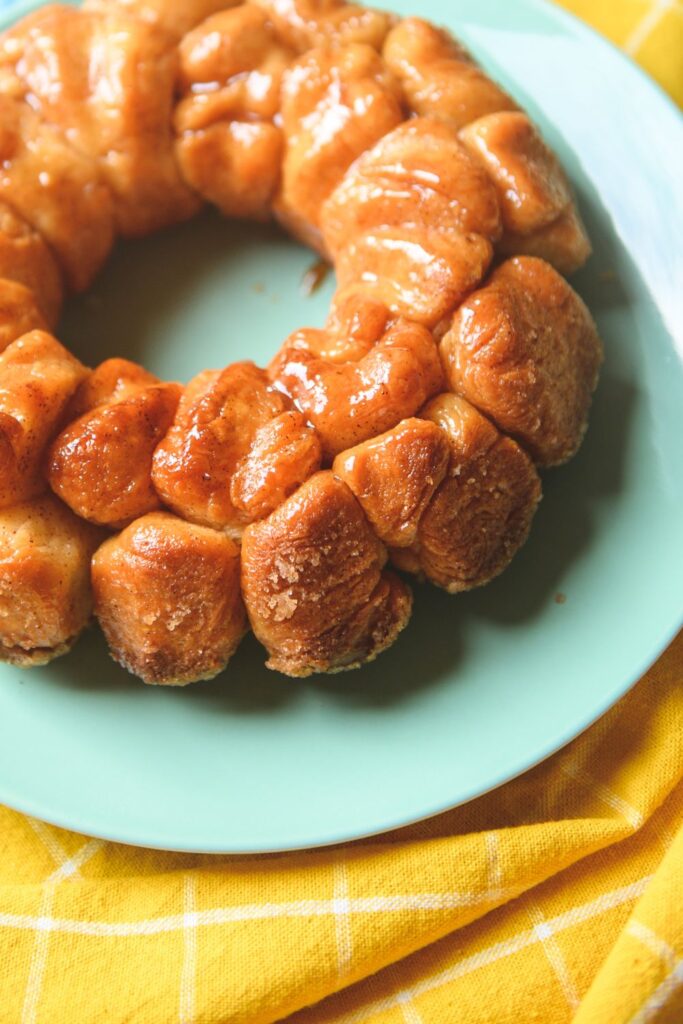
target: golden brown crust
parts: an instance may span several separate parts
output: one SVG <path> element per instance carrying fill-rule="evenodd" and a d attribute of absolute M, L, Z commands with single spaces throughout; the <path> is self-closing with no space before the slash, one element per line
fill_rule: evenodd
<path fill-rule="evenodd" d="M 508 111 L 484 117 L 462 129 L 460 137 L 472 154 L 483 163 L 497 189 L 505 229 L 501 245 L 501 251 L 515 255 L 525 253 L 545 258 L 563 272 L 573 271 L 583 264 L 590 253 L 590 244 L 576 209 L 568 180 L 556 156 L 549 148 L 527 115 L 519 111 Z"/>
<path fill-rule="evenodd" d="M 41 494 L 47 486 L 43 471 L 43 462 L 47 446 L 57 430 L 69 399 L 89 371 L 47 332 L 35 330 L 14 341 L 0 356 L 0 509 L 24 501 Z"/>
<path fill-rule="evenodd" d="M 572 204 L 552 223 L 529 234 L 519 235 L 512 232 L 505 232 L 499 244 L 499 253 L 506 255 L 527 255 L 543 258 L 564 275 L 570 275 L 581 267 L 591 255 L 592 247 L 576 207 Z"/>
<path fill-rule="evenodd" d="M 290 402 L 270 384 L 265 372 L 249 362 L 234 363 L 223 371 L 205 371 L 190 382 L 180 402 L 173 425 L 157 448 L 154 457 L 152 474 L 154 485 L 163 502 L 178 514 L 194 522 L 239 534 L 250 517 L 233 504 L 230 494 L 231 479 L 241 461 L 249 452 L 259 429 L 290 408 Z"/>
<path fill-rule="evenodd" d="M 405 229 L 437 230 L 445 235 L 478 234 L 494 243 L 501 235 L 502 223 L 496 191 L 486 172 L 461 143 L 455 131 L 445 124 L 428 118 L 417 118 L 406 122 L 385 135 L 359 158 L 324 204 L 321 215 L 321 224 L 325 246 L 334 257 L 354 239 L 367 232 L 388 229 Z"/>
<path fill-rule="evenodd" d="M 395 21 L 395 16 L 385 11 L 379 11 L 342 0 L 253 0 L 271 19 L 280 37 L 295 50 L 300 53 L 317 46 L 333 44 L 338 45 L 353 43 L 367 44 L 379 50 L 390 28 Z"/>
<path fill-rule="evenodd" d="M 252 521 L 267 516 L 315 472 L 320 469 L 322 458 L 322 447 L 316 432 L 299 412 L 292 410 L 283 413 L 262 426 L 256 431 L 249 451 L 239 462 L 230 482 L 230 497 L 233 505 Z"/>
<path fill-rule="evenodd" d="M 0 202 L 0 276 L 21 283 L 31 290 L 49 328 L 54 328 L 59 318 L 63 296 L 62 274 L 55 258 L 39 233 L 20 217 L 5 203 Z"/>
<path fill-rule="evenodd" d="M 74 396 L 71 407 L 80 413 L 58 436 L 49 448 L 46 463 L 48 480 L 53 490 L 78 515 L 92 522 L 112 527 L 120 527 L 161 506 L 151 478 L 152 458 L 155 449 L 167 432 L 173 420 L 182 390 L 179 384 L 164 383 L 134 364 L 123 360 L 112 360 L 100 365 L 81 386 Z M 112 376 L 117 378 L 108 398 L 102 392 L 113 383 Z"/>
<path fill-rule="evenodd" d="M 124 12 L 147 23 L 166 33 L 175 39 L 179 39 L 202 21 L 218 11 L 237 5 L 242 0 L 165 0 L 85 0 L 83 10 L 111 13 Z"/>
<path fill-rule="evenodd" d="M 440 428 L 450 447 L 448 471 L 420 520 L 415 541 L 409 549 L 392 549 L 392 558 L 396 565 L 408 571 L 424 574 L 430 581 L 452 593 L 483 585 L 502 572 L 526 539 L 541 495 L 540 481 L 530 459 L 514 441 L 500 434 L 492 424 L 463 399 L 451 394 L 443 394 L 429 403 L 420 414 Z"/>
<path fill-rule="evenodd" d="M 427 118 L 418 118 L 398 126 L 358 159 L 322 207 L 321 220 L 323 244 L 334 257 L 341 292 L 352 288 L 387 306 L 394 315 L 404 316 L 433 329 L 480 283 L 491 262 L 494 242 L 501 236 L 500 211 L 495 189 L 481 166 L 472 158 L 449 125 Z"/>
<path fill-rule="evenodd" d="M 433 329 L 480 284 L 492 260 L 493 246 L 489 240 L 477 233 L 447 232 L 426 228 L 375 228 L 358 236 L 339 252 L 336 263 L 337 281 L 342 292 L 351 288 L 384 305 L 396 316 L 405 317 Z"/>
<path fill-rule="evenodd" d="M 184 178 L 193 188 L 227 215 L 266 220 L 279 183 L 284 141 L 283 132 L 272 121 L 279 114 L 281 81 L 285 70 L 295 56 L 292 50 L 282 44 L 266 14 L 255 6 L 245 4 L 212 16 L 183 38 L 180 45 L 179 84 L 184 96 L 175 109 L 174 122 L 177 134 L 176 155 Z"/>
<path fill-rule="evenodd" d="M 455 128 L 459 128 L 482 116 L 498 111 L 516 109 L 516 104 L 497 84 L 487 77 L 468 52 L 448 33 L 417 17 L 403 19 L 389 34 L 383 49 L 383 55 L 389 67 L 401 82 L 412 111 L 419 116 L 435 117 Z"/>
<path fill-rule="evenodd" d="M 403 419 L 414 414 L 427 399 L 443 388 L 443 377 L 434 340 L 424 327 L 408 321 L 397 321 L 373 347 L 357 362 L 334 362 L 322 359 L 304 348 L 290 347 L 287 342 L 268 368 L 271 378 L 294 402 L 315 427 L 322 443 L 324 460 L 329 463 L 337 454 L 394 426 Z"/>
<path fill-rule="evenodd" d="M 377 53 L 368 45 L 350 44 L 339 47 L 320 47 L 309 51 L 284 74 L 282 94 L 282 123 L 286 141 L 281 188 L 275 204 L 275 213 L 287 227 L 309 244 L 319 248 L 318 233 L 321 207 L 353 161 L 403 120 L 400 89 Z"/>
<path fill-rule="evenodd" d="M 224 534 L 180 520 L 169 513 L 157 512 L 140 518 L 115 537 L 105 542 L 92 559 L 92 577 L 96 613 L 114 657 L 124 668 L 151 684 L 180 685 L 214 677 L 226 667 L 246 630 L 246 618 L 240 592 L 240 549 Z"/>
<path fill-rule="evenodd" d="M 318 348 L 312 348 L 319 356 L 333 361 L 358 360 L 385 335 L 390 319 L 390 312 L 384 303 L 367 295 L 361 286 L 354 284 L 344 289 L 338 288 L 333 297 L 325 331 L 314 332 L 319 336 Z"/>
<path fill-rule="evenodd" d="M 183 96 L 175 111 L 176 128 L 181 132 L 203 128 L 220 120 L 252 121 L 256 119 L 272 120 L 280 111 L 280 90 L 283 73 L 295 56 L 293 51 L 281 42 L 272 23 L 264 11 L 251 4 L 245 4 L 220 12 L 207 19 L 182 39 L 179 48 L 179 69 L 178 84 Z"/>
<path fill-rule="evenodd" d="M 450 458 L 450 447 L 444 432 L 435 424 L 419 418 L 407 418 L 389 431 L 344 452 L 335 459 L 332 467 L 333 473 L 348 486 L 361 505 L 377 536 L 386 544 L 393 547 L 408 547 L 415 542 L 419 523 L 425 510 L 446 474 Z"/>
<path fill-rule="evenodd" d="M 100 531 L 80 520 L 54 497 L 45 496 L 31 502 L 17 504 L 0 510 L 0 659 L 25 667 L 44 664 L 68 651 L 91 617 L 90 558 L 103 536 Z"/>
<path fill-rule="evenodd" d="M 443 363 L 451 388 L 477 406 L 503 430 L 519 440 L 540 466 L 562 464 L 576 452 L 585 432 L 590 403 L 602 358 L 602 349 L 593 320 L 581 299 L 555 270 L 542 260 L 519 256 L 500 265 L 488 282 L 459 308 L 440 346 Z"/>
<path fill-rule="evenodd" d="M 30 331 L 36 329 L 47 330 L 47 325 L 43 316 L 37 305 L 35 297 L 32 291 L 16 281 L 0 278 L 0 354 L 4 351 L 11 343 Z"/>
<path fill-rule="evenodd" d="M 228 217 L 240 217 L 263 221 L 270 219 L 272 203 L 279 184 L 281 160 L 284 146 L 282 130 L 269 122 L 232 121 L 220 122 L 198 130 L 184 133 L 176 142 L 176 158 L 185 181 L 205 199 L 217 207 Z"/>
<path fill-rule="evenodd" d="M 350 490 L 329 471 L 315 474 L 268 518 L 245 529 L 242 548 L 242 590 L 252 628 L 269 653 L 268 667 L 288 675 L 302 677 L 314 673 L 347 670 L 373 659 L 393 642 L 410 617 L 411 591 L 396 577 L 381 571 L 387 556 Z"/>
<path fill-rule="evenodd" d="M 178 58 L 172 39 L 160 30 L 111 5 L 108 10 L 90 11 L 58 4 L 42 7 L 0 36 L 0 63 L 6 76 L 10 67 L 43 123 L 57 128 L 76 156 L 92 160 L 113 195 L 116 227 L 124 236 L 140 236 L 195 214 L 200 203 L 182 181 L 173 157 L 171 120 Z"/>
<path fill-rule="evenodd" d="M 111 193 L 104 183 L 95 161 L 69 146 L 60 130 L 44 121 L 27 104 L 0 95 L 0 161 L 4 170 L 0 179 L 0 198 L 37 231 L 54 251 L 70 287 L 75 291 L 84 290 L 92 281 L 108 256 L 114 239 L 114 211 Z"/>

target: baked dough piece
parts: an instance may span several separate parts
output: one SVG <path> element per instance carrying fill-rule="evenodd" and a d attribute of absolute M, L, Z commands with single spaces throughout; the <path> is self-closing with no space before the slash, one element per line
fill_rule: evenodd
<path fill-rule="evenodd" d="M 348 487 L 327 471 L 316 474 L 267 518 L 246 528 L 242 545 L 242 589 L 251 627 L 270 655 L 266 666 L 290 676 L 303 677 L 318 672 L 331 672 L 354 668 L 371 660 L 392 644 L 411 616 L 411 593 L 398 577 L 382 571 L 387 555 Z"/>
<path fill-rule="evenodd" d="M 321 206 L 340 181 L 352 162 L 403 120 L 402 99 L 399 86 L 375 50 L 365 44 L 350 44 L 339 47 L 325 46 L 310 50 L 289 68 L 283 79 L 282 104 L 282 122 L 286 143 L 281 189 L 275 203 L 275 214 L 289 231 L 314 248 L 321 249 L 319 222 Z"/>
<path fill-rule="evenodd" d="M 279 427 L 272 422 L 292 408 L 289 400 L 272 386 L 265 372 L 249 362 L 234 363 L 223 371 L 203 371 L 189 383 L 179 405 L 173 425 L 155 451 L 153 465 L 153 483 L 164 503 L 190 521 L 228 531 L 238 538 L 245 524 L 273 505 L 279 494 L 292 492 L 319 464 L 319 447 L 303 417 L 282 421 Z M 267 457 L 263 480 L 258 484 L 252 449 L 261 450 Z M 288 437 L 288 443 L 280 449 L 272 447 L 273 429 Z M 232 486 L 234 474 L 239 474 L 233 490 Z"/>
<path fill-rule="evenodd" d="M 308 346 L 321 357 L 334 361 L 357 360 L 367 353 L 384 335 L 392 318 L 388 307 L 382 302 L 367 295 L 363 289 L 353 285 L 346 289 L 338 289 L 333 298 L 325 330 L 314 332 L 319 336 L 316 345 Z"/>
<path fill-rule="evenodd" d="M 503 571 L 526 539 L 541 495 L 540 481 L 531 460 L 516 442 L 500 434 L 494 426 L 465 400 L 452 394 L 444 394 L 431 401 L 420 414 L 441 428 L 450 448 L 450 458 L 446 475 L 420 519 L 414 543 L 410 547 L 392 548 L 392 559 L 399 568 L 425 576 L 433 583 L 453 593 L 483 585 Z M 390 459 L 384 472 L 391 476 L 393 467 Z"/>
<path fill-rule="evenodd" d="M 241 0 L 85 0 L 82 9 L 107 13 L 118 12 L 125 12 L 166 33 L 175 39 L 179 39 L 200 22 L 216 12 L 236 5 Z"/>
<path fill-rule="evenodd" d="M 0 659 L 22 666 L 42 665 L 69 651 L 93 613 L 90 578 L 90 558 L 102 539 L 102 532 L 80 520 L 54 497 L 47 495 L 30 502 L 17 504 L 0 510 Z"/>
<path fill-rule="evenodd" d="M 403 419 L 412 415 L 431 397 L 443 389 L 443 376 L 434 340 L 426 329 L 413 322 L 398 321 L 391 325 L 379 341 L 357 362 L 340 362 L 321 358 L 305 347 L 306 336 L 300 332 L 293 336 L 292 343 L 286 342 L 269 367 L 270 376 L 280 390 L 287 394 L 315 427 L 322 443 L 323 457 L 327 465 L 339 453 L 392 427 Z"/>
<path fill-rule="evenodd" d="M 36 303 L 34 293 L 23 285 L 12 280 L 0 278 L 0 354 L 14 341 L 31 330 L 38 329 L 46 329 L 47 325 L 41 312 Z"/>
<path fill-rule="evenodd" d="M 417 118 L 406 122 L 385 135 L 359 158 L 324 204 L 321 221 L 325 245 L 334 258 L 353 239 L 364 232 L 387 228 L 411 228 L 439 230 L 445 233 L 476 233 L 495 243 L 503 230 L 497 192 L 486 172 L 461 143 L 456 132 L 443 123 L 427 118 Z"/>
<path fill-rule="evenodd" d="M 185 180 L 206 199 L 216 205 L 227 216 L 251 217 L 261 220 L 269 218 L 272 201 L 279 184 L 284 138 L 281 129 L 272 122 L 279 113 L 281 80 L 286 67 L 294 58 L 294 53 L 280 42 L 266 14 L 256 6 L 245 4 L 212 16 L 183 38 L 179 47 L 180 61 L 179 81 L 183 96 L 175 111 L 174 122 L 177 134 L 176 155 Z"/>
<path fill-rule="evenodd" d="M 505 231 L 501 243 L 501 251 L 511 254 L 528 254 L 543 257 L 563 273 L 570 273 L 584 264 L 591 251 L 591 246 L 575 205 L 568 180 L 557 158 L 544 141 L 536 128 L 525 113 L 517 111 L 493 114 L 476 121 L 462 130 L 459 136 L 470 151 L 486 168 L 497 189 Z"/>
<path fill-rule="evenodd" d="M 570 275 L 584 264 L 591 254 L 592 248 L 576 205 L 572 204 L 548 225 L 525 235 L 517 235 L 506 232 L 500 242 L 499 251 L 506 255 L 529 255 L 544 259 L 563 274 Z"/>
<path fill-rule="evenodd" d="M 322 447 L 317 434 L 300 412 L 291 410 L 282 413 L 262 426 L 256 431 L 249 451 L 238 463 L 230 483 L 230 497 L 233 505 L 251 521 L 267 516 L 294 492 L 298 486 L 320 468 L 322 460 Z"/>
<path fill-rule="evenodd" d="M 10 208 L 6 203 L 0 202 L 0 277 L 23 284 L 33 292 L 34 299 L 50 329 L 54 328 L 59 318 L 63 295 L 62 275 L 57 262 L 40 234 Z"/>
<path fill-rule="evenodd" d="M 151 684 L 180 685 L 214 677 L 226 667 L 246 630 L 246 618 L 240 592 L 240 558 L 238 546 L 222 533 L 182 521 L 169 513 L 157 512 L 142 517 L 100 547 L 92 560 L 92 578 L 96 614 L 109 644 L 112 655 L 124 668 Z"/>
<path fill-rule="evenodd" d="M 55 253 L 68 284 L 73 291 L 83 291 L 92 281 L 108 256 L 114 239 L 114 212 L 111 192 L 104 184 L 96 161 L 71 148 L 58 128 L 45 122 L 23 101 L 0 95 L 0 161 L 2 168 L 0 179 L 0 198 L 39 233 Z"/>
<path fill-rule="evenodd" d="M 272 23 L 264 11 L 249 3 L 210 16 L 182 39 L 179 48 L 179 87 L 183 97 L 176 108 L 176 122 L 182 130 L 194 130 L 224 119 L 251 121 L 255 119 L 272 120 L 280 110 L 280 89 L 283 73 L 295 56 L 294 52 L 281 42 Z"/>
<path fill-rule="evenodd" d="M 161 506 L 151 478 L 153 452 L 171 426 L 182 390 L 179 384 L 163 382 L 134 363 L 121 359 L 111 359 L 102 364 L 83 382 L 73 399 L 69 413 L 75 417 L 50 446 L 46 462 L 47 479 L 55 493 L 81 517 L 116 529 Z"/>
<path fill-rule="evenodd" d="M 403 19 L 389 34 L 384 45 L 383 56 L 389 67 L 401 82 L 412 111 L 419 116 L 435 117 L 457 129 L 480 117 L 499 111 L 516 109 L 516 104 L 500 87 L 485 74 L 465 48 L 448 33 L 417 17 Z"/>
<path fill-rule="evenodd" d="M 42 468 L 47 446 L 58 428 L 69 400 L 89 371 L 51 335 L 35 329 L 10 344 L 0 356 L 0 509 L 40 495 L 47 486 Z"/>
<path fill-rule="evenodd" d="M 406 122 L 388 134 L 357 160 L 322 207 L 321 222 L 324 245 L 334 258 L 341 290 L 352 286 L 388 306 L 393 313 L 413 319 L 433 329 L 482 279 L 493 257 L 493 246 L 503 230 L 496 191 L 484 170 L 459 141 L 453 129 L 438 121 L 422 118 Z"/>
<path fill-rule="evenodd" d="M 353 286 L 345 290 L 338 290 L 335 294 L 325 328 L 302 328 L 292 334 L 285 342 L 280 352 L 271 363 L 271 372 L 277 372 L 281 362 L 281 357 L 285 351 L 301 350 L 329 363 L 359 362 L 382 338 L 394 321 L 386 305 L 369 297 L 359 287 Z"/>
<path fill-rule="evenodd" d="M 439 347 L 450 388 L 470 401 L 527 449 L 539 466 L 553 466 L 566 461 L 579 449 L 587 424 L 588 412 L 602 357 L 602 348 L 593 319 L 579 296 L 547 262 L 531 257 L 517 257 L 502 264 L 481 289 L 473 294 L 457 311 Z"/>
<path fill-rule="evenodd" d="M 0 36 L 0 61 L 5 74 L 12 68 L 34 110 L 44 122 L 57 127 L 72 148 L 94 162 L 113 195 L 117 231 L 126 236 L 141 236 L 195 214 L 200 202 L 182 181 L 174 159 L 171 121 L 178 56 L 171 39 L 159 29 L 112 7 L 106 12 L 94 12 L 57 4 L 41 8 Z"/>
<path fill-rule="evenodd" d="M 446 232 L 438 229 L 420 228 L 377 228 L 361 234 L 340 251 L 336 263 L 336 274 L 342 294 L 350 287 L 387 306 L 393 314 L 406 317 L 431 329 L 436 328 L 453 309 L 479 285 L 489 267 L 493 254 L 491 242 L 477 233 Z"/>
<path fill-rule="evenodd" d="M 390 430 L 340 454 L 334 461 L 332 469 L 335 475 L 347 484 L 361 505 L 377 536 L 387 545 L 393 547 L 409 547 L 415 543 L 421 518 L 449 468 L 451 450 L 446 433 L 435 423 L 419 418 L 407 418 Z"/>
<path fill-rule="evenodd" d="M 375 10 L 341 0 L 252 0 L 266 12 L 274 24 L 278 33 L 288 46 L 300 53 L 319 45 L 358 43 L 367 44 L 379 50 L 390 28 L 395 22 L 396 17 L 388 12 Z"/>

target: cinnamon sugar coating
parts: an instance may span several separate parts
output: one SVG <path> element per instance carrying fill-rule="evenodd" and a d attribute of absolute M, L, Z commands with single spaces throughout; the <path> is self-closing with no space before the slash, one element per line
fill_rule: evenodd
<path fill-rule="evenodd" d="M 429 332 L 418 324 L 406 321 L 398 321 L 388 327 L 380 340 L 357 361 L 339 362 L 321 358 L 301 345 L 286 343 L 271 364 L 269 370 L 271 378 L 294 402 L 315 427 L 321 439 L 324 459 L 329 462 L 340 452 L 386 430 L 417 411 L 427 399 L 443 388 L 443 376 L 435 343 Z"/>
<path fill-rule="evenodd" d="M 440 347 L 447 378 L 452 389 L 469 400 L 494 421 L 500 429 L 514 436 L 530 453 L 539 465 L 550 466 L 564 462 L 578 450 L 587 426 L 589 408 L 602 360 L 602 348 L 593 319 L 579 296 L 551 266 L 538 258 L 516 257 L 503 263 L 492 275 L 489 281 L 458 309 Z"/>
<path fill-rule="evenodd" d="M 75 417 L 54 440 L 47 453 L 46 472 L 51 488 L 73 511 L 86 520 L 114 528 L 123 526 L 137 518 L 160 507 L 160 502 L 151 480 L 152 458 L 155 449 L 166 434 L 173 420 L 182 390 L 179 385 L 165 383 L 135 364 L 122 359 L 113 359 L 101 364 L 83 383 L 75 395 L 68 411 Z"/>
<path fill-rule="evenodd" d="M 415 417 L 402 420 L 396 427 L 338 455 L 332 466 L 334 474 L 347 484 L 359 502 L 378 537 L 390 547 L 409 547 L 415 543 L 420 522 L 427 507 L 449 469 L 450 447 L 446 436 L 436 423 Z"/>
<path fill-rule="evenodd" d="M 39 495 L 47 489 L 43 466 L 47 447 L 59 426 L 71 396 L 89 371 L 54 338 L 42 330 L 33 330 L 10 344 L 0 356 L 0 508 L 26 501 Z"/>
<path fill-rule="evenodd" d="M 30 501 L 0 509 L 0 659 L 25 667 L 44 664 L 67 652 L 74 643 L 92 615 L 92 598 L 90 580 L 90 558 L 103 537 L 102 532 L 82 521 L 53 496 L 47 495 Z"/>
<path fill-rule="evenodd" d="M 126 669 L 150 684 L 179 685 L 214 677 L 226 667 L 246 630 L 246 619 L 240 591 L 240 555 L 238 546 L 222 533 L 191 524 L 163 511 L 143 516 L 100 547 L 92 561 L 92 580 L 96 613 L 114 658 Z"/>
<path fill-rule="evenodd" d="M 315 673 L 347 670 L 372 660 L 393 642 L 410 617 L 412 599 L 408 588 L 398 577 L 383 571 L 387 555 L 348 487 L 327 471 L 316 474 L 266 519 L 247 527 L 242 542 L 242 589 L 252 629 L 269 653 L 268 667 L 290 676 L 303 677 Z"/>
<path fill-rule="evenodd" d="M 433 583 L 453 593 L 483 585 L 502 572 L 526 540 L 541 494 L 540 482 L 531 460 L 516 442 L 502 434 L 468 402 L 452 394 L 444 394 L 431 401 L 421 415 L 440 428 L 448 444 L 450 456 L 446 473 L 420 519 L 413 544 L 406 548 L 392 548 L 392 559 L 398 567 L 424 576 Z"/>
<path fill-rule="evenodd" d="M 0 354 L 12 343 L 23 335 L 35 329 L 46 330 L 47 325 L 43 316 L 37 305 L 34 293 L 27 287 L 15 281 L 0 278 Z"/>
<path fill-rule="evenodd" d="M 409 17 L 401 21 L 389 34 L 384 44 L 383 55 L 388 65 L 401 82 L 411 109 L 416 115 L 434 117 L 457 129 L 485 115 L 504 110 L 516 110 L 516 104 L 500 87 L 485 74 L 465 48 L 448 33 L 417 17 Z"/>

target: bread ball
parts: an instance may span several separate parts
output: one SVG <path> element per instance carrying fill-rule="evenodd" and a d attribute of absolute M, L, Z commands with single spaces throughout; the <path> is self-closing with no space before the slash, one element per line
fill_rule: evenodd
<path fill-rule="evenodd" d="M 301 475 L 314 469 L 318 459 L 319 446 L 303 420 L 281 420 L 279 425 L 263 431 L 270 423 L 292 408 L 289 399 L 272 385 L 265 372 L 249 362 L 234 363 L 223 371 L 204 371 L 189 383 L 180 402 L 174 422 L 154 454 L 152 475 L 155 488 L 165 504 L 183 517 L 200 524 L 228 530 L 232 536 L 239 537 L 246 523 L 257 517 L 281 493 L 291 493 L 302 480 Z M 267 459 L 263 479 L 259 482 L 254 461 L 259 448 Z M 232 490 L 233 478 L 237 473 L 239 477 Z"/>
<path fill-rule="evenodd" d="M 518 440 L 540 466 L 553 466 L 567 461 L 579 448 L 587 425 L 589 407 L 602 359 L 602 348 L 593 319 L 579 296 L 548 263 L 533 257 L 516 257 L 501 264 L 484 286 L 468 298 L 456 312 L 439 348 L 450 387 L 490 417 L 498 427 Z"/>
<path fill-rule="evenodd" d="M 449 446 L 449 459 L 446 474 L 419 520 L 415 541 L 410 547 L 392 548 L 392 559 L 399 568 L 425 576 L 433 583 L 453 593 L 484 585 L 504 570 L 527 538 L 541 494 L 540 482 L 531 460 L 515 441 L 500 434 L 493 424 L 462 398 L 446 393 L 432 400 L 420 414 L 441 430 Z"/>
<path fill-rule="evenodd" d="M 333 462 L 333 473 L 350 488 L 379 538 L 390 547 L 408 547 L 415 543 L 420 521 L 435 492 L 446 475 L 450 460 L 450 445 L 444 432 L 434 422 L 413 417 L 404 420 L 392 429 L 340 454 Z"/>
<path fill-rule="evenodd" d="M 484 115 L 498 111 L 516 109 L 516 104 L 498 85 L 487 76 L 461 44 L 447 32 L 418 17 L 410 17 L 400 21 L 387 37 L 383 49 L 383 55 L 389 67 L 400 80 L 414 114 L 438 119 L 457 129 Z"/>
<path fill-rule="evenodd" d="M 101 546 L 92 561 L 92 578 L 96 614 L 116 662 L 149 684 L 180 685 L 214 677 L 226 667 L 246 630 L 246 619 L 240 591 L 240 555 L 238 546 L 223 533 L 185 522 L 166 512 L 154 512 L 140 518 Z"/>
<path fill-rule="evenodd" d="M 281 187 L 276 200 L 275 211 L 285 227 L 306 243 L 320 250 L 320 214 L 322 205 L 342 179 L 350 165 L 403 119 L 400 88 L 375 50 L 368 45 L 355 43 L 337 47 L 325 46 L 310 50 L 290 67 L 284 75 L 282 90 L 282 124 L 286 141 Z"/>
<path fill-rule="evenodd" d="M 63 295 L 63 285 L 62 274 L 57 261 L 41 235 L 6 204 L 0 201 L 0 277 L 18 282 L 30 289 L 49 329 L 53 329 L 58 321 L 61 310 Z"/>
<path fill-rule="evenodd" d="M 171 426 L 182 390 L 179 384 L 165 383 L 135 364 L 123 359 L 113 359 L 101 364 L 81 386 L 72 401 L 71 408 L 77 415 L 52 443 L 48 451 L 46 465 L 47 478 L 54 492 L 78 515 L 92 522 L 118 528 L 161 506 L 151 478 L 153 452 Z"/>
<path fill-rule="evenodd" d="M 138 237 L 193 215 L 199 208 L 199 201 L 182 180 L 174 159 L 171 121 L 178 59 L 172 38 L 154 26 L 113 5 L 96 11 L 61 5 L 50 5 L 40 8 L 7 30 L 0 38 L 0 61 L 6 73 L 10 65 L 42 122 L 57 128 L 72 150 L 73 158 L 90 159 L 113 197 L 113 213 L 117 231 L 128 237 Z"/>
<path fill-rule="evenodd" d="M 383 650 L 391 645 L 410 617 L 412 599 L 409 589 L 398 577 L 382 571 L 387 555 L 348 487 L 327 470 L 313 476 L 267 518 L 246 528 L 242 545 L 242 589 L 251 627 L 270 655 L 266 666 L 290 676 L 303 677 L 319 672 L 332 672 L 351 669 L 374 659 Z"/>
<path fill-rule="evenodd" d="M 315 427 L 322 443 L 323 457 L 328 464 L 337 454 L 390 428 L 417 411 L 426 400 L 442 389 L 443 376 L 434 339 L 424 327 L 408 321 L 398 321 L 391 325 L 381 339 L 358 362 L 338 362 L 320 358 L 305 348 L 285 345 L 270 365 L 269 373 L 279 389 L 286 393 Z"/>
<path fill-rule="evenodd" d="M 103 538 L 102 532 L 79 519 L 53 496 L 46 496 L 0 509 L 0 659 L 21 666 L 42 665 L 67 652 L 88 622 L 92 613 L 90 574 L 91 556 Z"/>
<path fill-rule="evenodd" d="M 565 274 L 578 269 L 591 253 L 590 243 L 575 206 L 569 183 L 559 161 L 528 116 L 520 111 L 505 111 L 480 118 L 462 129 L 460 139 L 487 170 L 497 189 L 505 229 L 501 245 L 502 251 L 512 254 L 529 254 L 544 258 Z"/>
<path fill-rule="evenodd" d="M 16 504 L 37 496 L 48 488 L 43 468 L 47 447 L 58 430 L 70 398 L 87 375 L 87 369 L 54 338 L 44 331 L 34 330 L 11 343 L 0 355 L 0 508 Z"/>

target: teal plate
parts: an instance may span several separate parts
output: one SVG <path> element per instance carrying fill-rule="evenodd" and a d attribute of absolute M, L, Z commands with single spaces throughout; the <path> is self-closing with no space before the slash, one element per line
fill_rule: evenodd
<path fill-rule="evenodd" d="M 454 28 L 539 122 L 574 179 L 596 252 L 574 282 L 598 320 L 608 353 L 586 443 L 571 465 L 545 474 L 545 496 L 529 542 L 503 577 L 480 591 L 453 599 L 427 586 L 417 586 L 415 617 L 394 647 L 370 666 L 349 674 L 295 681 L 267 672 L 258 643 L 248 638 L 222 677 L 184 690 L 149 689 L 114 666 L 94 628 L 69 656 L 32 673 L 5 667 L 0 671 L 0 802 L 81 832 L 146 846 L 205 852 L 275 851 L 338 842 L 400 826 L 470 800 L 531 767 L 580 733 L 629 688 L 671 639 L 683 616 L 683 295 L 682 127 L 678 113 L 657 88 L 611 46 L 558 10 L 535 0 L 422 0 L 421 14 Z M 309 299 L 302 295 L 299 283 L 313 256 L 270 228 L 238 225 L 207 214 L 195 222 L 119 248 L 92 292 L 69 307 L 59 336 L 90 364 L 115 354 L 135 358 L 164 377 L 186 379 L 200 369 L 247 357 L 263 362 L 296 326 L 323 323 L 334 282 Z M 393 0 L 393 7 L 409 14 L 415 0 Z"/>

